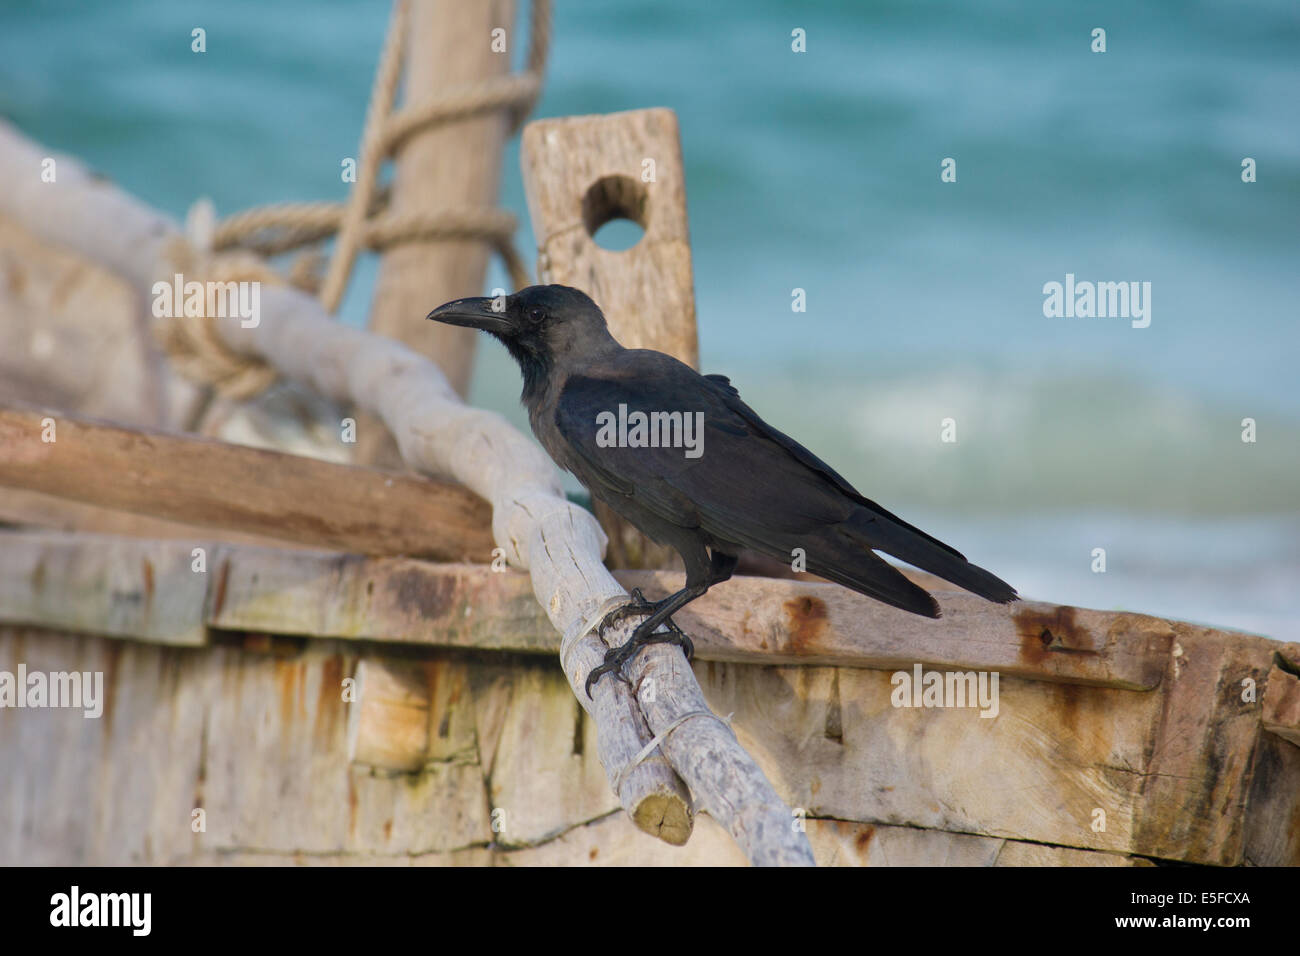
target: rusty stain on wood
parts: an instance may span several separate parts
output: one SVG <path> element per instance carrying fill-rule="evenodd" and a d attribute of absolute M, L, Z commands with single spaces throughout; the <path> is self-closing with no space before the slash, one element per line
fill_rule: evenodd
<path fill-rule="evenodd" d="M 860 856 L 865 857 L 871 841 L 875 834 L 875 827 L 869 824 L 863 826 L 855 838 L 855 846 Z"/>
<path fill-rule="evenodd" d="M 1062 605 L 1044 611 L 1034 607 L 1017 606 L 1013 616 L 1017 632 L 1020 638 L 1021 658 L 1034 666 L 1043 663 L 1052 651 L 1075 650 L 1092 650 L 1081 646 L 1089 643 L 1079 637 L 1076 627 L 1076 607 Z"/>
<path fill-rule="evenodd" d="M 297 668 L 290 662 L 278 659 L 275 662 L 275 680 L 279 690 L 280 720 L 281 724 L 287 727 L 293 724 L 295 696 L 295 677 Z"/>
<path fill-rule="evenodd" d="M 314 727 L 314 743 L 317 749 L 323 752 L 329 749 L 335 739 L 340 719 L 343 715 L 345 703 L 342 698 L 342 687 L 344 662 L 342 654 L 336 653 L 326 658 L 322 664 L 316 707 L 316 717 Z"/>
<path fill-rule="evenodd" d="M 110 642 L 106 650 L 106 659 L 104 671 L 104 699 L 102 717 L 105 738 L 111 737 L 117 692 L 117 681 L 123 647 L 115 642 Z"/>
<path fill-rule="evenodd" d="M 154 569 L 152 563 L 147 556 L 142 559 L 142 566 L 144 585 L 144 599 L 147 608 L 152 605 L 155 584 L 154 579 Z"/>
<path fill-rule="evenodd" d="M 816 596 L 808 595 L 800 595 L 783 602 L 787 617 L 788 633 L 785 650 L 796 655 L 804 655 L 816 651 L 829 626 L 829 614 L 825 602 Z"/>

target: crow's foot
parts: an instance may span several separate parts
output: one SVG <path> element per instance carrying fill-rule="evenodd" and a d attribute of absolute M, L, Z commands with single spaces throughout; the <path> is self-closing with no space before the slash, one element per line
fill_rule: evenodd
<path fill-rule="evenodd" d="M 607 651 L 603 663 L 590 672 L 585 683 L 585 689 L 590 699 L 592 686 L 606 673 L 614 673 L 626 681 L 621 672 L 623 665 L 634 657 L 644 646 L 660 643 L 670 643 L 681 647 L 688 661 L 693 658 L 693 644 L 690 639 L 669 617 L 661 622 L 652 633 L 647 628 L 648 620 L 637 627 L 625 644 Z M 602 633 L 608 627 L 634 614 L 651 615 L 658 609 L 659 605 L 646 600 L 638 588 L 631 592 L 632 602 L 614 609 L 605 616 L 597 627 L 598 633 Z"/>

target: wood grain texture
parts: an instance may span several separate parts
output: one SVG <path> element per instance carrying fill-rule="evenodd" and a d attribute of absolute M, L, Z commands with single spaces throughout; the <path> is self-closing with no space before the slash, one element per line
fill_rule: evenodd
<path fill-rule="evenodd" d="M 963 670 L 992 670 L 1033 679 L 1151 690 L 1162 681 L 1174 636 L 1170 622 L 1144 615 L 1101 611 L 1028 601 L 996 606 L 964 591 L 935 591 L 945 617 L 930 620 L 885 605 L 834 584 L 740 577 L 713 588 L 674 617 L 693 636 L 700 658 L 780 664 L 794 660 L 882 668 L 909 667 L 918 661 Z M 627 587 L 640 587 L 651 600 L 680 588 L 683 577 L 669 572 L 629 572 L 618 575 Z"/>
<path fill-rule="evenodd" d="M 55 411 L 0 406 L 0 484 L 95 505 L 200 526 L 228 528 L 312 545 L 368 554 L 410 554 L 444 558 L 488 560 L 492 552 L 488 503 L 454 483 L 333 463 L 276 452 L 174 434 L 125 428 Z M 44 441 L 45 421 L 53 421 L 55 441 Z"/>
<path fill-rule="evenodd" d="M 263 642 L 229 635 L 202 652 L 0 625 L 0 669 L 103 671 L 108 694 L 103 717 L 89 721 L 70 711 L 0 711 L 0 751 L 25 769 L 0 783 L 0 863 L 120 864 L 645 865 L 744 865 L 746 858 L 724 828 L 706 814 L 697 819 L 695 836 L 685 848 L 642 839 L 610 793 L 591 749 L 595 728 L 578 722 L 576 706 L 552 660 L 468 659 L 434 651 L 416 657 L 332 641 Z M 979 833 L 947 831 L 879 819 L 832 819 L 810 815 L 804 823 L 813 853 L 822 865 L 1145 865 L 1133 856 Z M 419 769 L 399 772 L 349 764 L 346 735 L 351 709 L 341 690 L 364 664 L 404 673 L 429 694 L 430 750 Z M 974 759 L 943 773 L 937 790 L 915 804 L 942 803 L 949 812 L 983 788 L 1007 793 L 1007 803 L 1048 800 L 1050 794 L 1011 788 L 995 765 L 977 777 L 965 798 L 953 790 Z M 877 790 L 896 784 L 887 759 L 863 782 L 852 759 L 841 766 L 843 792 Z M 706 691 L 717 704 L 742 671 L 760 675 L 772 669 L 713 665 L 730 671 L 705 680 Z M 897 728 L 900 737 L 915 732 L 933 748 L 953 725 L 925 727 Z M 1286 819 L 1273 816 L 1251 821 L 1275 840 L 1285 840 Z M 1267 791 L 1278 798 L 1300 768 L 1280 766 Z M 825 786 L 828 766 L 815 752 L 802 775 Z M 741 732 L 766 737 L 767 726 L 748 727 L 752 714 L 736 713 Z M 856 746 L 858 717 L 847 714 L 844 747 Z M 1079 692 L 1149 700 L 1153 695 L 1079 688 Z M 97 798 L 90 813 L 82 797 L 86 780 L 94 781 Z M 191 810 L 206 812 L 206 830 L 191 830 Z M 565 799 L 538 800 L 534 787 L 567 794 Z M 1018 695 L 1032 688 L 1062 690 L 1054 685 L 1025 683 Z M 1025 730 L 1003 727 L 1008 742 Z M 1058 724 L 1043 732 L 1068 735 Z M 1021 704 L 1008 699 L 1003 715 Z M 1278 747 L 1300 752 L 1267 734 Z"/>
<path fill-rule="evenodd" d="M 631 825 L 623 817 L 610 815 L 582 825 L 539 845 L 514 848 L 479 848 L 415 855 L 353 853 L 325 856 L 222 851 L 205 853 L 185 862 L 199 865 L 280 866 L 346 865 L 365 866 L 472 866 L 623 867 L 744 866 L 747 862 L 725 830 L 707 816 L 701 818 L 698 836 L 683 848 L 634 839 Z M 994 866 L 1148 867 L 1153 864 L 1140 858 L 923 829 L 838 821 L 808 820 L 807 833 L 819 866 L 989 867 Z"/>
<path fill-rule="evenodd" d="M 1253 761 L 1242 859 L 1244 863 L 1257 866 L 1300 866 L 1300 748 L 1278 736 L 1268 733 L 1261 735 Z"/>
<path fill-rule="evenodd" d="M 210 582 L 206 574 L 193 572 L 192 542 L 153 541 L 109 536 L 95 537 L 93 547 L 72 543 L 68 536 L 46 533 L 29 536 L 22 533 L 0 532 L 0 621 L 11 624 L 28 624 L 173 645 L 197 646 L 207 643 L 207 606 Z"/>
<path fill-rule="evenodd" d="M 1143 778 L 1143 797 L 1150 806 L 1169 808 L 1143 819 L 1132 840 L 1137 853 L 1158 857 L 1171 856 L 1212 864 L 1234 864 L 1243 860 L 1245 831 L 1241 809 L 1247 802 L 1256 768 L 1254 757 L 1262 735 L 1260 694 L 1246 695 L 1246 680 L 1262 688 L 1278 648 L 1287 646 L 1265 638 L 1189 625 L 1179 626 L 1164 690 L 1160 732 L 1155 738 Z M 1292 788 L 1300 801 L 1300 788 Z"/>
<path fill-rule="evenodd" d="M 1106 612 L 1026 602 L 1013 608 L 994 607 L 962 592 L 941 594 L 948 616 L 937 622 L 906 614 L 832 584 L 738 577 L 711 590 L 677 617 L 695 637 L 698 659 L 773 664 L 799 663 L 894 669 L 915 663 L 961 670 L 985 670 L 1032 679 L 1136 689 L 1158 687 L 1168 663 L 1173 632 L 1171 622 L 1125 612 Z M 533 652 L 555 652 L 560 640 L 532 598 L 527 579 L 513 571 L 495 572 L 484 566 L 436 565 L 430 562 L 232 548 L 226 600 L 212 624 L 220 627 Z M 680 586 L 680 577 L 668 572 L 616 572 L 624 587 L 642 587 L 649 596 L 666 593 Z M 1042 621 L 1071 621 L 1049 641 L 1041 640 Z"/>
<path fill-rule="evenodd" d="M 64 532 L 86 532 L 94 534 L 108 534 L 147 539 L 176 539 L 184 541 L 213 540 L 264 547 L 285 547 L 286 541 L 271 536 L 245 533 L 229 528 L 208 528 L 91 505 L 42 493 L 0 486 L 0 523 L 21 527 L 41 528 Z"/>

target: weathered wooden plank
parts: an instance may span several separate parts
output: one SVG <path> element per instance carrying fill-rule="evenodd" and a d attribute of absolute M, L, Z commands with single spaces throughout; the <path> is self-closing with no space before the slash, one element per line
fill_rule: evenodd
<path fill-rule="evenodd" d="M 563 675 L 553 668 L 515 668 L 505 687 L 491 686 L 487 693 L 500 692 L 500 705 L 475 712 L 464 665 L 453 668 L 443 661 L 405 662 L 374 659 L 360 662 L 357 669 L 357 703 L 350 710 L 349 755 L 352 761 L 384 770 L 415 772 L 438 760 L 454 759 L 456 755 L 481 746 L 487 766 L 497 842 L 506 847 L 541 842 L 570 827 L 576 812 L 580 819 L 594 818 L 617 809 L 620 801 L 602 782 L 601 765 L 584 757 L 600 746 L 593 723 L 567 691 Z M 674 845 L 684 844 L 692 831 L 686 792 L 662 794 L 648 788 L 629 812 L 638 825 Z M 634 753 L 611 755 L 617 766 L 628 764 Z M 661 754 L 647 759 L 647 765 L 667 765 Z M 485 736 L 479 739 L 473 716 L 483 721 Z M 513 768 L 513 773 L 492 773 L 496 766 Z"/>
<path fill-rule="evenodd" d="M 1143 777 L 1143 800 L 1151 810 L 1141 821 L 1133 841 L 1134 851 L 1144 855 L 1226 865 L 1241 863 L 1244 851 L 1244 813 L 1256 769 L 1255 756 L 1262 732 L 1259 687 L 1263 687 L 1278 648 L 1287 645 L 1250 635 L 1182 624 L 1177 626 L 1173 657 L 1162 695 L 1161 723 Z"/>
<path fill-rule="evenodd" d="M 430 690 L 426 676 L 414 666 L 401 668 L 385 667 L 363 660 L 358 663 L 355 673 L 355 705 L 349 708 L 348 755 L 351 762 L 379 769 L 411 773 L 419 771 L 432 758 Z"/>
<path fill-rule="evenodd" d="M 207 574 L 193 570 L 192 543 L 98 536 L 65 535 L 50 533 L 0 532 L 0 622 L 72 630 L 160 643 L 192 646 L 207 643 L 206 606 L 210 582 Z"/>
<path fill-rule="evenodd" d="M 744 744 L 763 756 L 759 763 L 787 799 L 813 812 L 851 819 L 888 819 L 933 829 L 951 829 L 1002 837 L 1024 836 L 1045 842 L 1123 853 L 1132 852 L 1135 826 L 1171 826 L 1168 807 L 1143 801 L 1146 762 L 1161 724 L 1161 695 L 1063 684 L 1020 682 L 1003 673 L 999 719 L 980 718 L 975 710 L 900 710 L 892 707 L 890 674 L 818 668 L 755 669 L 718 662 L 696 665 L 711 706 L 719 712 L 735 711 Z M 431 618 L 441 627 L 464 619 L 465 585 L 458 583 Z M 389 743 L 423 735 L 428 718 L 420 711 L 414 734 L 392 729 L 387 736 Z M 518 636 L 518 649 L 535 648 L 541 628 Z M 372 597 L 388 591 L 381 574 L 376 574 Z M 487 583 L 510 577 L 470 569 Z M 1008 794 L 1006 780 L 1033 781 Z M 1098 809 L 1105 814 L 1103 831 L 1093 832 Z M 531 825 L 526 832 L 531 840 L 548 831 Z M 972 668 L 969 657 L 958 657 L 954 668 Z M 416 753 L 401 759 L 413 767 L 424 758 Z M 274 572 L 260 567 L 243 580 Z M 567 712 L 562 707 L 553 723 L 564 724 Z M 283 589 L 283 580 L 270 577 L 272 588 Z M 569 740 L 566 728 L 550 735 Z M 349 587 L 364 592 L 361 577 Z M 544 723 L 545 710 L 529 723 Z"/>
<path fill-rule="evenodd" d="M 544 842 L 571 827 L 574 820 L 588 820 L 618 810 L 618 799 L 608 786 L 599 761 L 590 758 L 597 746 L 593 724 L 567 690 L 565 678 L 557 668 L 523 668 L 514 678 L 509 710 L 493 757 L 493 766 L 509 771 L 491 775 L 489 794 L 501 830 L 495 834 L 498 845 L 506 847 Z"/>
<path fill-rule="evenodd" d="M 149 864 L 170 860 L 188 852 L 194 840 L 189 821 L 204 760 L 201 694 L 186 665 L 207 659 L 186 648 L 166 647 L 0 626 L 0 668 L 13 672 L 21 662 L 31 671 L 102 672 L 105 699 L 101 717 L 87 719 L 79 709 L 0 710 L 0 748 L 7 769 L 0 782 L 0 860 L 6 865 L 69 865 L 83 863 Z"/>
<path fill-rule="evenodd" d="M 901 612 L 831 584 L 739 577 L 713 589 L 677 616 L 695 639 L 699 659 L 778 664 L 792 662 L 897 669 L 917 662 L 965 670 L 989 670 L 1034 679 L 1141 689 L 1156 687 L 1163 673 L 1173 633 L 1168 622 L 1142 615 L 1071 608 L 1027 602 L 1004 608 L 955 591 L 940 594 L 946 618 L 936 622 Z M 547 653 L 558 648 L 558 637 L 545 621 L 522 576 L 481 566 L 435 565 L 419 561 L 273 552 L 241 548 L 232 555 L 223 604 L 210 623 L 218 627 L 441 644 Z M 680 576 L 667 572 L 617 572 L 619 582 L 658 597 L 680 586 Z"/>
<path fill-rule="evenodd" d="M 695 837 L 684 850 L 637 839 L 602 779 L 590 720 L 584 724 L 554 662 L 524 657 L 464 660 L 426 649 L 418 659 L 370 657 L 387 670 L 409 668 L 428 697 L 429 748 L 416 772 L 380 771 L 349 765 L 343 680 L 357 673 L 356 645 L 333 641 L 223 642 L 202 652 L 0 626 L 0 669 L 102 670 L 109 697 L 99 721 L 68 711 L 0 710 L 0 756 L 24 770 L 0 782 L 0 861 L 33 863 L 322 862 L 378 862 L 408 854 L 428 862 L 488 862 L 475 848 L 517 848 L 493 857 L 503 863 L 634 863 L 673 865 L 743 863 L 744 856 L 708 816 L 697 820 Z M 711 706 L 735 713 L 733 724 L 785 798 L 807 813 L 808 838 L 819 863 L 879 865 L 1141 865 L 1142 837 L 1196 812 L 1196 780 L 1159 792 L 1141 784 L 1153 776 L 1155 734 L 1169 732 L 1163 695 L 1009 679 L 1002 683 L 998 718 L 986 719 L 969 709 L 894 709 L 887 673 L 853 669 L 749 667 L 707 662 L 697 667 Z M 1299 863 L 1300 750 L 1271 734 L 1260 735 L 1248 796 L 1220 811 L 1249 827 L 1247 862 L 1271 865 Z M 1205 860 L 1204 847 L 1194 838 L 1164 854 L 1169 859 Z M 204 807 L 207 831 L 190 831 L 190 812 Z M 98 795 L 90 813 L 80 797 L 89 779 Z M 1106 833 L 1093 830 L 1096 808 L 1106 810 Z"/>
<path fill-rule="evenodd" d="M 21 489 L 0 487 L 0 523 L 9 524 L 22 528 L 41 528 L 64 532 L 85 532 L 95 534 L 107 534 L 149 539 L 172 539 L 188 542 L 211 540 L 273 548 L 283 547 L 290 542 L 267 535 L 250 534 L 229 528 L 212 528 L 124 512 Z"/>
<path fill-rule="evenodd" d="M 740 577 L 710 590 L 674 618 L 691 635 L 700 658 L 779 664 L 795 659 L 812 663 L 895 669 L 921 661 L 959 670 L 987 670 L 1034 679 L 1133 689 L 1151 689 L 1159 684 L 1169 657 L 1173 631 L 1170 622 L 1140 614 L 1101 611 L 1027 601 L 998 606 L 961 591 L 935 591 L 945 617 L 935 621 L 897 610 L 833 584 Z M 626 587 L 638 586 L 653 600 L 681 587 L 681 577 L 668 572 L 637 572 L 618 575 Z"/>
<path fill-rule="evenodd" d="M 699 660 L 778 664 L 835 665 L 895 670 L 919 664 L 956 670 L 992 671 L 1030 679 L 1134 689 L 1157 687 L 1168 659 L 1173 624 L 1147 616 L 1023 602 L 1004 609 L 959 592 L 939 593 L 947 616 L 936 622 L 903 613 L 834 585 L 739 576 L 713 589 L 677 616 L 695 635 Z M 216 628 L 553 654 L 560 642 L 522 574 L 481 565 L 435 564 L 417 560 L 221 545 L 209 554 L 212 596 L 208 623 Z M 45 550 L 116 549 L 126 546 L 107 537 L 9 531 L 2 539 L 20 567 L 32 567 Z M 675 590 L 680 579 L 669 572 L 618 572 L 619 581 L 653 596 Z M 48 581 L 54 593 L 74 593 L 83 583 Z M 177 555 L 189 555 L 189 541 L 170 544 Z M 176 575 L 191 574 L 176 556 Z"/>
<path fill-rule="evenodd" d="M 202 865 L 273 866 L 525 866 L 569 867 L 578 866 L 704 867 L 743 866 L 747 863 L 725 831 L 708 816 L 701 816 L 698 835 L 688 846 L 676 847 L 638 839 L 635 830 L 623 815 L 607 815 L 538 845 L 512 848 L 476 847 L 439 853 L 399 855 L 349 853 L 325 855 L 252 852 L 208 852 L 190 861 Z M 806 830 L 819 866 L 920 867 L 951 866 L 981 867 L 1002 866 L 1150 867 L 1150 861 L 1139 858 L 924 829 L 809 819 Z"/>
<path fill-rule="evenodd" d="M 21 660 L 30 669 L 103 671 L 107 702 L 98 721 L 69 710 L 0 709 L 0 753 L 22 771 L 0 779 L 0 861 L 10 864 L 152 864 L 185 862 L 207 851 L 327 855 L 350 853 L 440 853 L 493 841 L 486 787 L 476 750 L 453 759 L 434 760 L 416 774 L 386 774 L 348 765 L 346 750 L 347 707 L 342 685 L 357 663 L 355 646 L 321 641 L 264 654 L 239 644 L 212 646 L 203 652 L 0 626 L 0 668 L 13 670 Z M 191 830 L 192 810 L 203 809 L 203 831 Z"/>
<path fill-rule="evenodd" d="M 415 854 L 399 853 L 395 854 L 347 852 L 323 854 L 300 852 L 289 853 L 251 850 L 229 850 L 207 851 L 184 860 L 185 865 L 209 866 L 266 867 L 334 867 L 355 866 L 376 867 L 475 867 L 496 865 L 499 854 L 487 847 L 475 846 L 455 850 Z"/>
<path fill-rule="evenodd" d="M 212 608 L 211 625 L 220 628 L 501 650 L 556 653 L 560 640 L 534 597 L 529 578 L 517 571 L 494 572 L 489 565 L 436 565 L 408 558 L 368 559 L 357 556 L 223 546 L 218 552 L 216 565 L 222 586 Z"/>
<path fill-rule="evenodd" d="M 1135 826 L 1145 812 L 1163 812 L 1145 802 L 1142 779 L 1161 713 L 1161 694 L 1016 679 L 1005 675 L 999 681 L 996 712 L 972 706 L 899 707 L 889 672 L 863 669 L 812 667 L 752 667 L 732 663 L 697 663 L 697 674 L 713 711 L 734 714 L 733 727 L 779 792 L 791 805 L 814 817 L 872 821 L 1120 853 L 1132 853 Z M 1101 810 L 1105 829 L 1093 829 Z"/>
<path fill-rule="evenodd" d="M 1257 866 L 1300 866 L 1300 748 L 1273 734 L 1261 734 L 1252 760 L 1249 802 L 1245 810 L 1246 823 L 1241 862 Z"/>
<path fill-rule="evenodd" d="M 527 845 L 619 809 L 596 754 L 596 727 L 581 712 L 554 660 L 465 661 L 426 651 L 420 659 L 369 657 L 365 671 L 415 674 L 427 701 L 428 743 L 418 768 L 408 772 L 349 764 L 348 728 L 355 704 L 345 699 L 345 679 L 358 674 L 357 646 L 339 642 L 233 641 L 228 637 L 202 653 L 46 631 L 0 626 L 0 669 L 89 670 L 105 673 L 106 702 L 101 720 L 85 720 L 78 711 L 0 709 L 0 754 L 24 772 L 0 776 L 0 863 L 175 863 L 220 857 L 226 861 L 292 855 L 317 860 L 390 854 L 453 855 L 473 847 Z M 191 832 L 191 810 L 204 809 L 204 831 Z M 98 794 L 90 811 L 83 800 L 89 780 Z"/>
<path fill-rule="evenodd" d="M 60 412 L 14 407 L 0 409 L 0 483 L 96 505 L 206 526 L 230 527 L 313 545 L 369 554 L 409 554 L 440 558 L 489 560 L 492 551 L 490 507 L 480 497 L 454 483 L 345 465 L 191 437 L 119 427 Z"/>
<path fill-rule="evenodd" d="M 735 727 L 785 799 L 813 815 L 886 822 L 1028 840 L 1067 847 L 1231 866 L 1244 861 L 1247 831 L 1258 834 L 1252 845 L 1258 858 L 1296 862 L 1296 823 L 1300 816 L 1300 762 L 1262 758 L 1261 740 L 1284 742 L 1262 731 L 1259 701 L 1242 699 L 1247 678 L 1257 683 L 1279 645 L 1266 639 L 1175 623 L 1177 653 L 1159 690 L 1151 693 L 1020 680 L 1006 675 L 999 682 L 998 716 L 985 719 L 976 708 L 896 708 L 888 674 L 864 669 L 754 668 L 712 661 L 696 668 L 713 710 L 736 712 Z"/>
<path fill-rule="evenodd" d="M 1150 861 L 1140 857 L 1048 846 L 1011 840 L 1006 840 L 996 859 L 995 866 L 1022 867 L 1133 867 L 1148 868 L 1156 865 Z"/>

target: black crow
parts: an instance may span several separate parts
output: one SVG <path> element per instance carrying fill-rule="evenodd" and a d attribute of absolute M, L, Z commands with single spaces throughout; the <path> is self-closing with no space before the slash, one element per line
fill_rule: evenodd
<path fill-rule="evenodd" d="M 613 649 L 588 678 L 587 691 L 603 673 L 617 670 L 646 643 L 678 642 L 690 658 L 690 642 L 671 621 L 672 615 L 711 586 L 729 579 L 744 548 L 788 562 L 801 548 L 808 571 L 893 606 L 935 619 L 941 612 L 932 596 L 874 553 L 880 550 L 989 600 L 1003 604 L 1016 600 L 1016 590 L 994 575 L 968 562 L 960 553 L 859 494 L 842 476 L 797 442 L 764 422 L 742 399 L 724 375 L 702 375 L 673 357 L 653 350 L 625 349 L 611 336 L 600 308 L 578 288 L 551 285 L 528 287 L 510 296 L 465 298 L 446 303 L 429 314 L 428 319 L 484 330 L 502 341 L 523 370 L 523 399 L 534 433 L 556 464 L 572 473 L 596 497 L 658 543 L 676 548 L 686 566 L 685 588 L 656 603 L 634 592 L 632 603 L 607 615 L 599 629 L 633 614 L 648 614 L 624 646 Z"/>

